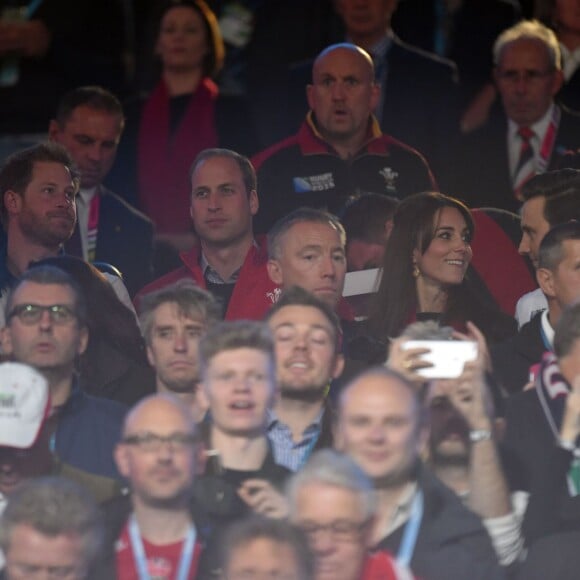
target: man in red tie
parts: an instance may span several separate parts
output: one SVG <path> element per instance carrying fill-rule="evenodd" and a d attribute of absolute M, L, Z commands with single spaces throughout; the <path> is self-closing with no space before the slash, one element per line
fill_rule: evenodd
<path fill-rule="evenodd" d="M 563 78 L 560 48 L 554 32 L 536 21 L 523 21 L 501 33 L 495 42 L 493 54 L 495 64 L 494 79 L 502 106 L 484 127 L 465 138 L 458 156 L 453 194 L 464 199 L 473 207 L 495 207 L 517 212 L 521 204 L 521 188 L 532 176 L 560 167 L 562 153 L 580 147 L 580 118 L 557 104 L 554 98 L 562 86 Z"/>

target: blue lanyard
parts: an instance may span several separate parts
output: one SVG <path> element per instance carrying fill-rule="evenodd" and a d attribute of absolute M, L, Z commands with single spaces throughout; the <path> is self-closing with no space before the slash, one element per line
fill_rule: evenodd
<path fill-rule="evenodd" d="M 135 564 L 137 569 L 139 580 L 150 580 L 150 576 L 148 571 L 146 555 L 134 512 L 130 517 L 128 526 L 129 536 L 133 552 Z M 191 566 L 196 538 L 196 532 L 195 527 L 191 524 L 184 541 L 177 573 L 174 580 L 187 580 Z"/>
<path fill-rule="evenodd" d="M 423 494 L 421 490 L 417 490 L 411 508 L 411 512 L 409 520 L 407 521 L 397 556 L 397 562 L 402 566 L 409 567 L 415 547 L 423 515 L 424 503 L 423 498 Z"/>

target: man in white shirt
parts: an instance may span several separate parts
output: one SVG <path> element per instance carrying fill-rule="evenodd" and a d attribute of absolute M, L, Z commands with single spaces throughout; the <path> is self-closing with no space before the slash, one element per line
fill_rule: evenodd
<path fill-rule="evenodd" d="M 493 52 L 495 65 L 494 78 L 504 112 L 499 112 L 480 130 L 473 132 L 465 139 L 456 164 L 458 168 L 454 194 L 464 199 L 473 207 L 496 207 L 516 212 L 519 208 L 522 200 L 522 186 L 534 176 L 559 167 L 562 155 L 565 151 L 577 149 L 580 144 L 580 119 L 554 103 L 554 98 L 563 83 L 560 47 L 553 31 L 538 22 L 524 20 L 503 32 L 496 40 Z"/>
<path fill-rule="evenodd" d="M 522 190 L 522 194 L 524 201 L 521 211 L 521 222 L 522 236 L 519 248 L 519 252 L 530 259 L 535 270 L 538 266 L 538 255 L 541 242 L 548 231 L 555 225 L 572 220 L 580 220 L 580 171 L 572 169 L 566 169 L 550 172 L 536 176 L 526 183 Z M 547 302 L 540 288 L 521 297 L 516 306 L 516 318 L 520 327 L 532 319 L 534 315 L 547 308 Z"/>

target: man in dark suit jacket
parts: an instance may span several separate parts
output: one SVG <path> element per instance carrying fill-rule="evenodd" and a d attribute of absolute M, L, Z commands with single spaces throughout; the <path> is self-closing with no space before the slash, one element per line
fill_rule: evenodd
<path fill-rule="evenodd" d="M 523 21 L 499 35 L 494 47 L 495 82 L 502 101 L 503 111 L 496 111 L 486 126 L 466 137 L 456 157 L 452 193 L 474 207 L 490 206 L 517 212 L 521 204 L 521 186 L 534 175 L 558 168 L 564 151 L 577 149 L 580 145 L 580 117 L 555 104 L 554 99 L 562 84 L 560 48 L 553 32 L 538 22 Z"/>
<path fill-rule="evenodd" d="M 114 163 L 117 148 L 124 126 L 123 110 L 117 98 L 107 91 L 99 87 L 81 87 L 68 93 L 61 99 L 55 119 L 51 120 L 49 127 L 49 138 L 66 147 L 81 172 L 81 186 L 77 199 L 77 225 L 72 237 L 66 246 L 66 251 L 92 262 L 108 262 L 118 268 L 131 295 L 150 281 L 152 276 L 153 224 L 149 219 L 117 195 L 103 187 L 102 183 Z"/>

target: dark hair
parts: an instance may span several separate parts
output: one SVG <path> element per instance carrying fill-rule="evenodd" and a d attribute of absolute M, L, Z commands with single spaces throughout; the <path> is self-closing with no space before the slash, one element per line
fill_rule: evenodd
<path fill-rule="evenodd" d="M 374 193 L 366 193 L 347 204 L 339 216 L 346 232 L 347 244 L 356 239 L 369 243 L 385 244 L 385 223 L 392 218 L 399 204 L 399 200 L 390 196 Z"/>
<path fill-rule="evenodd" d="M 578 340 L 580 340 L 580 301 L 565 309 L 556 325 L 554 339 L 554 352 L 559 359 L 569 354 Z"/>
<path fill-rule="evenodd" d="M 225 158 L 230 159 L 236 162 L 242 174 L 243 181 L 248 195 L 253 191 L 257 191 L 257 179 L 255 170 L 250 160 L 246 157 L 232 150 L 219 148 L 206 149 L 200 152 L 195 159 L 192 164 L 189 171 L 189 180 L 190 184 L 194 173 L 202 162 L 214 158 Z"/>
<path fill-rule="evenodd" d="M 45 259 L 41 263 L 35 262 L 31 263 L 28 270 L 26 270 L 18 281 L 9 291 L 5 307 L 6 320 L 8 323 L 9 315 L 12 309 L 15 295 L 19 288 L 26 282 L 31 282 L 42 285 L 55 285 L 68 286 L 73 292 L 75 304 L 75 313 L 77 317 L 78 323 L 81 327 L 87 325 L 87 306 L 86 297 L 77 281 L 65 271 L 48 261 L 53 259 Z"/>
<path fill-rule="evenodd" d="M 94 266 L 77 257 L 69 256 L 48 257 L 32 264 L 24 276 L 36 276 L 35 272 L 47 270 L 57 271 L 71 280 L 83 298 L 86 324 L 89 330 L 89 341 L 87 349 L 81 358 L 81 368 L 91 364 L 93 351 L 99 341 L 104 341 L 113 348 L 127 355 L 135 361 L 139 362 L 148 367 L 143 341 L 134 314 L 120 301 L 111 285 L 102 273 Z M 82 368 L 82 372 L 89 378 L 88 368 Z M 97 364 L 103 364 L 102 360 Z"/>
<path fill-rule="evenodd" d="M 270 259 L 279 259 L 281 254 L 282 238 L 296 223 L 313 223 L 326 225 L 336 230 L 343 246 L 346 244 L 346 236 L 344 228 L 339 219 L 334 215 L 324 210 L 307 207 L 300 207 L 276 221 L 268 233 L 267 239 L 268 255 Z"/>
<path fill-rule="evenodd" d="M 563 243 L 567 240 L 580 240 L 580 222 L 576 221 L 560 224 L 553 227 L 543 238 L 539 248 L 538 261 L 539 268 L 545 268 L 551 271 L 555 271 L 563 258 Z"/>
<path fill-rule="evenodd" d="M 167 303 L 176 304 L 180 316 L 191 318 L 200 318 L 209 327 L 221 320 L 221 309 L 212 294 L 196 285 L 189 279 L 182 279 L 175 283 L 145 295 L 141 300 L 139 310 L 139 321 L 142 333 L 147 344 L 150 345 L 155 311 L 162 305 Z"/>
<path fill-rule="evenodd" d="M 409 318 L 416 311 L 417 299 L 416 281 L 413 275 L 413 251 L 418 250 L 424 255 L 434 237 L 436 227 L 435 218 L 442 209 L 448 207 L 457 209 L 464 218 L 471 237 L 474 231 L 474 223 L 469 209 L 458 200 L 437 192 L 425 192 L 410 196 L 402 201 L 394 215 L 394 224 L 384 256 L 382 267 L 382 276 L 378 291 L 372 298 L 369 317 L 369 328 L 381 340 L 397 336 L 401 332 Z M 450 298 L 458 293 L 458 288 L 449 288 Z"/>
<path fill-rule="evenodd" d="M 286 521 L 256 516 L 252 516 L 233 524 L 227 529 L 221 549 L 222 557 L 221 556 L 222 568 L 226 573 L 234 551 L 245 549 L 254 541 L 263 539 L 292 548 L 300 571 L 300 580 L 314 580 L 315 561 L 307 540 L 304 534 L 300 529 Z"/>
<path fill-rule="evenodd" d="M 216 77 L 222 69 L 225 56 L 225 47 L 216 16 L 204 0 L 167 0 L 161 4 L 158 15 L 158 30 L 157 37 L 159 36 L 161 28 L 161 22 L 164 17 L 170 10 L 180 7 L 189 8 L 198 14 L 202 20 L 206 35 L 208 47 L 208 52 L 204 59 L 202 73 L 204 77 Z"/>
<path fill-rule="evenodd" d="M 0 192 L 1 200 L 0 219 L 3 225 L 6 225 L 8 216 L 4 200 L 6 192 L 11 191 L 23 195 L 32 179 L 35 164 L 43 162 L 61 164 L 68 169 L 76 190 L 80 184 L 80 176 L 70 155 L 62 145 L 52 142 L 45 142 L 10 155 L 5 161 L 0 171 Z"/>
<path fill-rule="evenodd" d="M 566 168 L 537 175 L 528 181 L 522 188 L 522 195 L 525 201 L 544 196 L 545 202 L 543 214 L 547 222 L 552 226 L 574 219 L 580 220 L 580 170 Z"/>
<path fill-rule="evenodd" d="M 315 308 L 321 312 L 332 326 L 335 342 L 335 352 L 339 352 L 339 346 L 341 339 L 341 328 L 339 319 L 337 313 L 331 306 L 303 288 L 298 286 L 291 286 L 283 291 L 280 297 L 268 311 L 265 316 L 265 321 L 269 321 L 278 311 L 288 306 L 305 306 Z"/>
<path fill-rule="evenodd" d="M 75 109 L 81 106 L 86 106 L 92 109 L 108 113 L 112 115 L 123 117 L 123 109 L 120 101 L 115 95 L 103 88 L 98 86 L 83 86 L 72 90 L 65 94 L 60 100 L 58 104 L 55 119 L 62 128 L 69 119 Z"/>

